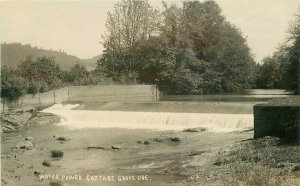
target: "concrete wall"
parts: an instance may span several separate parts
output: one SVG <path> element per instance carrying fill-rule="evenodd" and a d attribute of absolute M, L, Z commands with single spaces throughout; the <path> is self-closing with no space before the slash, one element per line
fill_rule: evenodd
<path fill-rule="evenodd" d="M 260 138 L 266 136 L 273 136 L 278 137 L 286 141 L 300 143 L 300 106 L 296 105 L 289 105 L 259 104 L 254 106 L 254 138 Z"/>

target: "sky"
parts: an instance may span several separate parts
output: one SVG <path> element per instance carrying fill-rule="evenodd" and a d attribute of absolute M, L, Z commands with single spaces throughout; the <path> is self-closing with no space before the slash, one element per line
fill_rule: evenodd
<path fill-rule="evenodd" d="M 106 31 L 105 24 L 107 12 L 112 10 L 116 0 L 73 1 L 60 1 L 56 0 L 48 1 L 6 1 L 0 0 L 0 42 L 10 43 L 14 42 L 36 46 L 40 48 L 58 50 L 60 49 L 71 55 L 74 55 L 80 58 L 90 58 L 102 53 L 103 48 L 101 35 Z M 290 23 L 297 11 L 300 11 L 300 0 L 215 0 L 221 7 L 224 15 L 228 21 L 236 25 L 242 32 L 244 37 L 247 37 L 248 44 L 251 49 L 256 61 L 260 62 L 262 58 L 272 54 L 281 43 L 285 40 Z M 161 0 L 149 0 L 149 3 L 159 8 L 161 4 Z M 166 1 L 171 3 L 171 0 Z"/>

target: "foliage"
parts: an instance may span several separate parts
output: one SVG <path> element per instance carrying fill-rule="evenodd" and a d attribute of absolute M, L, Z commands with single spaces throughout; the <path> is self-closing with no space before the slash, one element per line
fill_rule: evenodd
<path fill-rule="evenodd" d="M 86 85 L 103 83 L 104 81 L 109 82 L 104 76 L 102 72 L 97 72 L 96 70 L 91 72 L 88 71 L 85 66 L 79 64 L 75 64 L 70 71 L 62 71 L 53 58 L 47 57 L 39 57 L 35 58 L 32 56 L 27 56 L 24 61 L 20 63 L 17 69 L 13 69 L 5 67 L 1 67 L 1 98 L 8 103 L 17 102 L 19 98 L 26 94 L 34 94 L 46 92 L 63 86 L 70 85 Z"/>
<path fill-rule="evenodd" d="M 25 94 L 27 89 L 27 85 L 26 81 L 22 78 L 17 76 L 14 70 L 3 67 L 5 68 L 1 68 L 1 98 L 3 98 L 3 100 L 8 102 L 10 103 L 18 101 L 20 97 L 21 97 Z"/>
<path fill-rule="evenodd" d="M 254 80 L 254 70 L 255 64 L 245 39 L 239 30 L 225 20 L 221 13 L 220 7 L 213 1 L 197 2 L 199 1 L 189 1 L 183 2 L 183 7 L 180 8 L 174 5 L 168 6 L 165 2 L 163 11 L 159 13 L 150 6 L 146 0 L 139 3 L 129 0 L 116 4 L 114 11 L 108 13 L 107 28 L 108 32 L 104 38 L 104 43 L 105 51 L 103 57 L 98 64 L 98 68 L 102 68 L 106 76 L 111 78 L 116 81 L 123 82 L 154 83 L 159 85 L 161 90 L 170 94 L 192 94 L 226 92 L 239 92 L 251 87 Z M 131 10 L 131 8 L 141 6 L 138 13 Z M 149 27 L 148 34 L 143 35 L 145 27 Z M 131 20 L 141 12 L 140 19 Z M 136 23 L 145 19 L 148 20 L 138 24 Z M 143 18 L 144 14 L 148 14 L 148 18 Z M 162 21 L 158 25 L 158 20 Z M 129 34 L 125 33 L 128 29 Z M 137 36 L 132 38 L 129 36 Z M 132 24 L 135 25 L 132 29 Z"/>
<path fill-rule="evenodd" d="M 53 58 L 43 57 L 39 57 L 35 59 L 34 60 L 32 56 L 27 56 L 25 60 L 18 67 L 18 74 L 27 81 L 28 81 L 30 85 L 31 85 L 29 90 L 33 93 L 35 93 L 39 92 L 38 88 L 40 88 L 39 84 L 47 84 L 47 86 L 51 89 L 57 88 L 61 86 L 62 86 L 62 72 L 60 68 L 55 62 Z"/>
<path fill-rule="evenodd" d="M 85 67 L 85 66 L 79 64 L 75 64 L 71 69 L 69 73 L 68 71 L 66 77 L 67 82 L 68 82 L 73 85 L 86 85 L 91 84 L 90 73 Z"/>
<path fill-rule="evenodd" d="M 157 23 L 157 11 L 152 8 L 149 4 L 147 0 L 123 0 L 120 2 L 116 3 L 114 7 L 114 11 L 108 13 L 108 17 L 106 23 L 108 33 L 104 34 L 103 37 L 104 40 L 103 45 L 106 50 L 104 56 L 105 59 L 101 60 L 101 65 L 106 69 L 105 71 L 109 77 L 113 78 L 113 80 L 118 81 L 129 83 L 130 82 L 136 81 L 137 76 L 136 69 L 137 64 L 135 56 L 135 50 L 139 45 L 147 40 L 151 35 L 155 34 L 155 30 Z"/>
<path fill-rule="evenodd" d="M 292 24 L 289 31 L 289 36 L 285 42 L 282 46 L 278 48 L 278 50 L 274 52 L 272 56 L 264 59 L 263 64 L 258 66 L 258 75 L 256 81 L 256 87 L 261 88 L 280 88 L 292 91 L 296 94 L 300 94 L 300 70 L 299 72 L 300 66 L 300 16 L 296 14 L 296 18 Z"/>
<path fill-rule="evenodd" d="M 263 59 L 263 63 L 260 67 L 259 65 L 258 74 L 259 78 L 256 81 L 256 83 L 257 87 L 262 88 L 270 88 L 275 89 L 280 87 L 279 84 L 281 79 L 280 68 L 280 64 L 277 60 L 273 60 L 271 57 L 267 57 Z"/>

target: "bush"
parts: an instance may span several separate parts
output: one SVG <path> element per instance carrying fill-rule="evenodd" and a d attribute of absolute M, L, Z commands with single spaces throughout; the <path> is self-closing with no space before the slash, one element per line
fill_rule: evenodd
<path fill-rule="evenodd" d="M 27 93 L 30 94 L 35 94 L 39 93 L 41 88 L 41 84 L 37 82 L 30 82 L 28 88 Z"/>
<path fill-rule="evenodd" d="M 10 69 L 2 68 L 1 71 L 1 98 L 2 98 L 10 103 L 18 101 L 20 97 L 21 97 L 26 94 L 27 90 L 27 84 L 25 80 L 23 78 L 16 76 L 14 71 Z"/>

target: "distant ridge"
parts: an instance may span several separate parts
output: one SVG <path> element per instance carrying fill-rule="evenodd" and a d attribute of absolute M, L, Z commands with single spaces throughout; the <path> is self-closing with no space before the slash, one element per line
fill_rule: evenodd
<path fill-rule="evenodd" d="M 35 57 L 34 58 L 43 56 L 50 57 L 54 57 L 56 63 L 64 70 L 68 70 L 73 66 L 78 63 L 84 65 L 89 70 L 95 69 L 97 60 L 102 56 L 100 55 L 99 55 L 89 59 L 81 59 L 75 56 L 69 55 L 63 51 L 50 50 L 42 49 L 37 47 L 33 47 L 29 44 L 23 45 L 19 43 L 1 43 L 1 66 L 5 66 L 9 67 L 16 68 L 20 62 L 24 60 L 28 55 L 32 55 Z"/>

